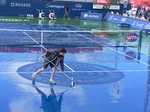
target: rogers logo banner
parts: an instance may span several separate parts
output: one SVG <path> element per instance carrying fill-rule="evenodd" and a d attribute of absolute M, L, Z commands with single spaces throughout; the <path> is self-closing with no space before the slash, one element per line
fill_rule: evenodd
<path fill-rule="evenodd" d="M 126 37 L 126 40 L 129 42 L 134 42 L 138 39 L 138 35 L 134 33 L 130 33 L 132 34 L 128 34 Z"/>
<path fill-rule="evenodd" d="M 31 7 L 31 4 L 29 3 L 19 3 L 11 2 L 10 5 L 12 7 Z"/>

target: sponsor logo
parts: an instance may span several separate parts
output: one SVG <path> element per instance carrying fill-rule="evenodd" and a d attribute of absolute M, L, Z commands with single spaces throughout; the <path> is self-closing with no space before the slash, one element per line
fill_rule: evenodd
<path fill-rule="evenodd" d="M 99 18 L 99 16 L 95 15 L 90 15 L 87 17 L 95 18 Z"/>
<path fill-rule="evenodd" d="M 99 18 L 99 16 L 98 15 L 94 15 L 84 14 L 84 17 L 95 18 Z"/>
<path fill-rule="evenodd" d="M 71 9 L 74 10 L 83 11 L 87 10 L 86 9 L 74 8 Z"/>
<path fill-rule="evenodd" d="M 118 19 L 117 18 L 113 18 L 113 20 L 118 21 Z"/>
<path fill-rule="evenodd" d="M 82 22 L 83 25 L 88 27 L 93 26 L 95 27 L 100 25 L 98 24 L 100 23 L 96 22 L 84 21 L 83 21 Z"/>
<path fill-rule="evenodd" d="M 103 9 L 103 6 L 105 5 L 97 5 L 93 4 L 93 9 Z"/>
<path fill-rule="evenodd" d="M 48 3 L 48 4 L 45 5 L 46 8 L 57 8 L 58 9 L 65 8 L 65 6 L 59 5 L 52 5 Z"/>
<path fill-rule="evenodd" d="M 141 32 L 146 33 L 145 29 L 144 31 Z"/>
<path fill-rule="evenodd" d="M 108 19 L 108 21 L 111 21 L 113 19 L 113 15 L 111 15 Z"/>
<path fill-rule="evenodd" d="M 25 16 L 30 17 L 34 17 L 34 15 L 32 14 L 28 14 Z"/>
<path fill-rule="evenodd" d="M 129 42 L 134 42 L 138 39 L 138 35 L 134 33 L 131 33 L 126 36 L 126 40 Z"/>
<path fill-rule="evenodd" d="M 88 17 L 88 14 L 84 14 L 84 17 Z"/>
<path fill-rule="evenodd" d="M 14 22 L 20 22 L 29 21 L 31 20 L 25 19 L 0 19 L 0 21 L 1 21 Z"/>
<path fill-rule="evenodd" d="M 146 24 L 148 25 L 145 25 L 145 29 L 150 29 L 150 24 Z"/>
<path fill-rule="evenodd" d="M 83 8 L 82 4 L 78 4 L 80 3 L 76 4 L 75 3 L 75 8 L 72 8 L 72 10 L 86 11 L 85 10 L 87 9 Z"/>
<path fill-rule="evenodd" d="M 120 9 L 120 6 L 118 5 L 112 5 L 111 4 L 110 9 L 115 9 L 116 10 Z"/>
<path fill-rule="evenodd" d="M 121 22 L 125 22 L 126 20 L 126 18 L 122 18 L 121 21 Z"/>
<path fill-rule="evenodd" d="M 31 7 L 31 4 L 29 3 L 19 3 L 11 2 L 10 5 L 12 7 Z"/>
<path fill-rule="evenodd" d="M 132 25 L 133 27 L 135 25 L 136 21 L 134 21 Z"/>
<path fill-rule="evenodd" d="M 141 27 L 143 27 L 144 24 L 142 23 L 143 24 L 137 23 L 136 22 L 136 26 Z"/>
<path fill-rule="evenodd" d="M 82 6 L 82 4 L 76 4 L 75 7 L 77 8 L 81 8 Z"/>
<path fill-rule="evenodd" d="M 6 0 L 0 0 L 0 5 L 2 6 L 6 5 Z"/>

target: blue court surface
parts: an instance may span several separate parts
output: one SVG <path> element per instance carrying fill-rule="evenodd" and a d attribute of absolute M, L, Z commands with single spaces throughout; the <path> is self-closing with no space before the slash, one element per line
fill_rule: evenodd
<path fill-rule="evenodd" d="M 133 48 L 126 47 L 130 46 L 128 42 L 121 44 L 102 37 L 98 35 L 88 32 L 74 26 L 68 25 L 52 25 L 54 26 L 47 25 L 37 26 L 39 25 L 11 24 L 0 24 L 1 28 L 0 43 L 0 91 L 0 112 L 150 112 L 149 98 L 150 90 L 150 57 L 147 55 L 139 52 Z M 48 83 L 51 71 L 50 67 L 45 71 L 37 75 L 35 82 L 33 85 L 31 77 L 33 73 L 43 66 L 43 59 L 42 57 L 46 52 L 44 48 L 58 50 L 63 47 L 66 48 L 68 52 L 65 56 L 65 62 L 69 67 L 65 66 L 65 71 L 68 76 L 74 78 L 74 87 L 71 87 L 71 81 L 57 69 L 54 79 L 57 83 L 57 85 L 51 85 Z M 139 32 L 134 32 L 123 32 L 124 35 L 133 33 L 139 35 Z M 134 43 L 135 46 L 140 43 Z"/>

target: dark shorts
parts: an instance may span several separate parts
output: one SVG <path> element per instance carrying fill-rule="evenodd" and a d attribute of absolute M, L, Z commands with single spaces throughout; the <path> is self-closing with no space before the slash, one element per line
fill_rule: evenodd
<path fill-rule="evenodd" d="M 44 58 L 43 68 L 46 69 L 47 69 L 47 68 L 49 64 L 51 68 L 58 66 L 58 64 L 57 66 L 55 61 L 54 61 L 51 63 L 45 59 Z M 53 63 L 53 64 L 52 65 L 52 63 Z"/>

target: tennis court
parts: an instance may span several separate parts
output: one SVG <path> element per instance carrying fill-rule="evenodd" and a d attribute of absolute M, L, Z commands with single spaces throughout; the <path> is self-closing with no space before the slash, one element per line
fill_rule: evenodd
<path fill-rule="evenodd" d="M 63 25 L 59 23 L 54 25 L 46 25 L 24 24 L 0 23 L 0 64 L 1 62 L 0 71 L 0 83 L 1 81 L 0 90 L 1 90 L 0 95 L 1 99 L 0 112 L 73 112 L 149 112 L 150 110 L 149 100 L 150 86 L 150 56 L 139 51 L 144 51 L 144 47 L 141 47 L 142 35 L 140 31 L 132 29 L 112 29 L 109 25 L 104 29 L 103 25 L 109 24 L 114 25 L 108 22 L 100 24 L 102 25 L 99 29 L 87 28 L 83 28 L 73 24 Z M 74 78 L 74 87 L 71 87 L 70 80 L 66 77 L 65 77 L 58 69 L 54 78 L 58 85 L 51 85 L 48 83 L 51 71 L 50 67 L 45 71 L 37 76 L 35 81 L 35 85 L 32 85 L 32 73 L 42 67 L 43 61 L 42 57 L 46 52 L 44 48 L 49 49 L 55 49 L 57 50 L 63 47 L 67 49 L 68 52 L 65 56 L 65 62 L 69 67 L 65 66 L 65 71 L 68 76 Z M 126 35 L 139 36 L 131 40 Z M 56 97 L 55 99 L 50 97 L 55 93 Z M 96 21 L 90 21 L 91 23 Z"/>

